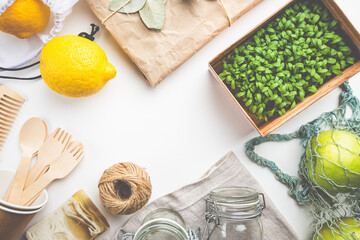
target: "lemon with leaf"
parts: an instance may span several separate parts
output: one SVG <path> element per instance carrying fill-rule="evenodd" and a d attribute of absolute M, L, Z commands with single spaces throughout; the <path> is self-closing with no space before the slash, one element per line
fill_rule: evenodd
<path fill-rule="evenodd" d="M 116 75 L 116 70 L 108 61 L 105 52 L 94 42 L 82 37 L 70 35 L 57 37 L 49 41 L 44 47 L 41 53 L 40 68 L 41 75 L 45 82 L 51 89 L 60 94 L 71 97 L 85 97 L 95 94 L 103 88 L 106 83 Z"/>
<path fill-rule="evenodd" d="M 353 188 L 360 188 L 360 148 L 359 137 L 350 132 L 342 130 L 328 130 L 319 133 L 317 136 L 313 137 L 308 146 L 306 152 L 306 163 L 309 176 L 311 181 L 316 185 L 321 187 L 331 194 L 336 194 L 340 192 L 349 192 Z"/>
<path fill-rule="evenodd" d="M 17 37 L 22 39 L 27 38 L 45 29 L 48 24 L 50 16 L 50 8 L 40 0 L 16 0 L 13 4 L 6 9 L 0 16 L 0 31 L 11 34 Z"/>

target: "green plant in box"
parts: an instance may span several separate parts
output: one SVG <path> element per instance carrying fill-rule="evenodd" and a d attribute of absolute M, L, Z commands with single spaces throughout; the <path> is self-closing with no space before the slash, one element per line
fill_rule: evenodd
<path fill-rule="evenodd" d="M 295 108 L 296 104 L 309 95 L 316 92 L 322 84 L 335 75 L 341 75 L 344 69 L 355 63 L 355 58 L 352 54 L 350 48 L 339 34 L 342 32 L 337 22 L 323 5 L 317 1 L 306 0 L 296 3 L 264 27 L 258 30 L 248 42 L 235 48 L 232 53 L 227 56 L 223 62 L 224 71 L 218 75 L 223 80 L 234 95 L 252 113 L 256 115 L 257 120 L 268 120 L 273 117 L 285 114 L 287 110 Z"/>

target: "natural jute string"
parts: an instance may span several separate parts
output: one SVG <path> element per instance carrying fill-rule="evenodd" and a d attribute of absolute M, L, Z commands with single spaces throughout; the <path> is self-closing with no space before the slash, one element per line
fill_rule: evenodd
<path fill-rule="evenodd" d="M 110 18 L 115 14 L 122 8 L 126 5 L 131 1 L 133 0 L 128 0 L 120 6 L 114 11 L 105 18 L 102 22 L 103 25 L 109 18 Z"/>
<path fill-rule="evenodd" d="M 220 5 L 221 5 L 225 12 L 227 18 L 229 22 L 230 27 L 232 25 L 232 21 L 229 13 L 224 4 L 222 0 L 219 0 Z"/>
<path fill-rule="evenodd" d="M 102 22 L 102 24 L 103 24 L 114 15 L 122 8 L 126 5 L 131 1 L 133 0 L 127 0 L 125 3 L 120 6 L 114 11 L 105 18 Z M 230 15 L 225 6 L 222 0 L 219 0 L 219 2 L 221 6 L 224 10 L 230 26 L 232 25 L 232 21 Z"/>
<path fill-rule="evenodd" d="M 98 184 L 100 199 L 104 206 L 114 215 L 126 215 L 134 213 L 145 205 L 148 201 L 151 195 L 152 187 L 149 176 L 145 170 L 137 165 L 132 163 L 125 162 L 116 164 L 105 170 Z"/>

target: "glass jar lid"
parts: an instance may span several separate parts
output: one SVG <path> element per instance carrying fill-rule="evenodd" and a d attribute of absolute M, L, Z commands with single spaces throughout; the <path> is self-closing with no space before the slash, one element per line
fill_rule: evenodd
<path fill-rule="evenodd" d="M 149 221 L 142 226 L 135 234 L 134 239 L 137 240 L 189 240 L 188 234 L 187 232 L 181 225 L 174 221 L 164 218 L 157 218 Z"/>
<path fill-rule="evenodd" d="M 210 198 L 219 203 L 239 203 L 237 204 L 244 203 L 249 203 L 258 202 L 259 200 L 259 193 L 253 189 L 245 187 L 222 187 L 224 188 L 219 188 L 215 189 L 210 192 Z"/>
<path fill-rule="evenodd" d="M 153 211 L 144 218 L 143 224 L 134 235 L 134 240 L 189 240 L 188 232 L 187 231 L 185 222 L 181 215 L 177 212 L 171 209 L 165 208 L 160 208 Z"/>
<path fill-rule="evenodd" d="M 215 213 L 219 217 L 235 219 L 252 218 L 259 216 L 265 207 L 265 201 L 262 193 L 259 193 L 255 190 L 251 188 L 245 187 L 221 187 L 223 188 L 218 188 L 211 191 L 209 199 L 207 199 L 207 212 Z M 261 205 L 259 196 L 262 196 L 263 200 L 263 204 Z"/>

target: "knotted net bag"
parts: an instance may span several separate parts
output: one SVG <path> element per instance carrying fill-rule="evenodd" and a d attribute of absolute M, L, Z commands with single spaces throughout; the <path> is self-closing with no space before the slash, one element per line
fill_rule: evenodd
<path fill-rule="evenodd" d="M 312 225 L 314 232 L 312 239 L 318 240 L 339 239 L 360 240 L 360 153 L 359 149 L 360 139 L 360 102 L 353 94 L 351 87 L 347 82 L 341 85 L 342 91 L 338 107 L 332 111 L 323 113 L 320 117 L 300 127 L 300 129 L 290 134 L 271 134 L 264 137 L 257 137 L 247 142 L 245 147 L 248 157 L 259 165 L 269 168 L 275 175 L 277 179 L 289 188 L 288 193 L 293 198 L 301 205 L 307 205 L 314 218 Z M 281 171 L 275 163 L 255 153 L 255 146 L 267 142 L 280 142 L 292 140 L 300 137 L 303 150 L 298 171 L 299 177 L 291 176 Z M 327 141 L 322 140 L 326 134 Z M 345 131 L 345 140 L 338 135 L 344 136 Z"/>

